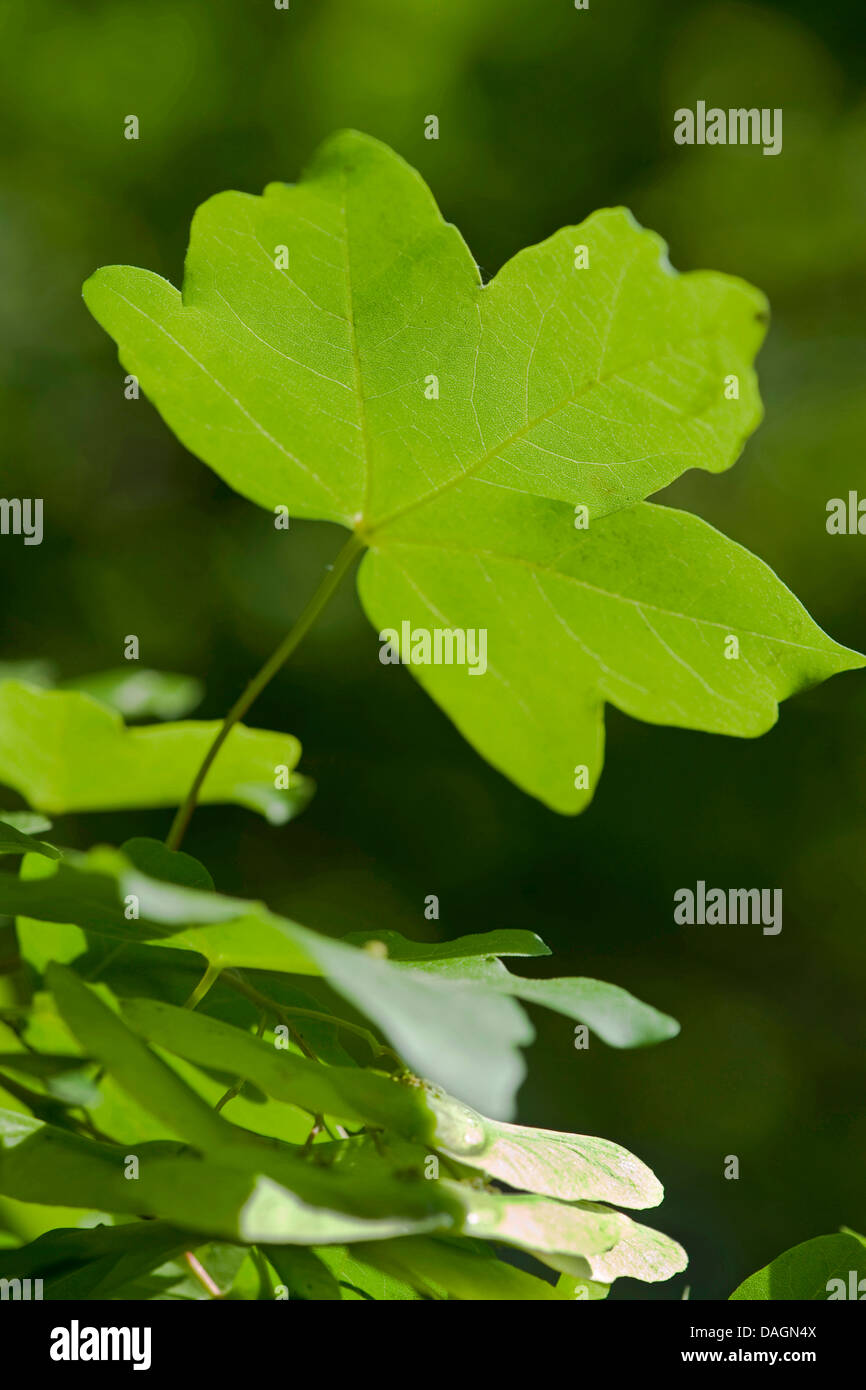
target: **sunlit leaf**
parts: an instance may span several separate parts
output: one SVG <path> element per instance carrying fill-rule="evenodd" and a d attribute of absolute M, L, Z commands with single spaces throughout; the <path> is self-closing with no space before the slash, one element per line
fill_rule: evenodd
<path fill-rule="evenodd" d="M 655 1207 L 663 1198 L 663 1187 L 647 1166 L 620 1146 L 605 1139 L 503 1123 L 486 1118 L 450 1097 L 431 1089 L 427 1099 L 437 1116 L 437 1145 L 464 1165 L 480 1170 L 514 1188 L 571 1202 L 587 1199 L 607 1201 L 631 1208 Z"/>
<path fill-rule="evenodd" d="M 731 465 L 762 413 L 752 364 L 768 320 L 764 297 L 742 281 L 710 272 L 674 273 L 661 240 L 620 208 L 603 210 L 515 255 L 487 286 L 458 231 L 444 221 L 420 177 L 378 141 L 347 131 L 325 142 L 298 185 L 271 184 L 262 198 L 227 191 L 202 204 L 193 221 L 182 292 L 151 272 L 127 266 L 103 267 L 84 286 L 86 304 L 119 345 L 120 357 L 183 443 L 237 490 L 263 507 L 288 506 L 293 515 L 342 523 L 368 548 L 358 576 L 362 603 L 376 630 L 399 633 L 400 657 L 483 756 L 515 782 L 562 813 L 586 806 L 601 774 L 605 703 L 652 722 L 753 737 L 773 725 L 779 700 L 863 661 L 825 637 L 771 570 L 695 518 L 642 503 L 688 469 L 723 470 Z M 485 633 L 484 662 L 430 665 L 411 662 L 412 630 Z"/>
<path fill-rule="evenodd" d="M 449 1189 L 465 1203 L 466 1215 L 464 1229 L 475 1238 L 506 1243 L 535 1253 L 559 1252 L 573 1256 L 597 1258 L 618 1246 L 628 1219 L 610 1210 L 586 1205 L 561 1203 L 542 1196 L 479 1191 L 449 1183 Z"/>
<path fill-rule="evenodd" d="M 410 1283 L 365 1260 L 356 1257 L 356 1246 L 347 1247 L 333 1246 L 320 1248 L 316 1253 L 338 1283 L 341 1301 L 419 1301 L 422 1296 Z"/>
<path fill-rule="evenodd" d="M 75 691 L 42 690 L 12 681 L 0 683 L 0 782 L 17 790 L 37 810 L 53 813 L 177 805 L 183 799 L 220 726 L 218 722 L 185 722 L 125 728 L 120 715 L 86 694 Z M 300 755 L 300 744 L 291 736 L 236 725 L 203 785 L 201 799 L 204 803 L 231 802 L 255 810 L 274 823 L 283 823 L 295 812 L 305 784 L 293 770 Z M 276 785 L 280 767 L 289 786 L 284 791 Z"/>
<path fill-rule="evenodd" d="M 617 1213 L 621 1222 L 618 1240 L 610 1249 L 575 1258 L 565 1252 L 539 1253 L 539 1257 L 555 1269 L 596 1284 L 610 1285 L 615 1279 L 627 1276 L 648 1283 L 663 1281 L 684 1270 L 688 1263 L 686 1253 L 679 1244 L 664 1234 Z M 606 1206 L 594 1203 L 578 1203 L 582 1210 L 603 1216 L 611 1211 Z"/>

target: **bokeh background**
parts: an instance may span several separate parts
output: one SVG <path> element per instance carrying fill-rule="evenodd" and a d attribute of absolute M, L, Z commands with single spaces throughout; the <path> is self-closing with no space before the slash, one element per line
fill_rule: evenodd
<path fill-rule="evenodd" d="M 287 12 L 264 0 L 34 0 L 0 4 L 1 495 L 44 497 L 47 529 L 42 547 L 0 542 L 0 660 L 49 659 L 65 677 L 118 665 L 125 633 L 139 633 L 144 664 L 205 678 L 204 716 L 221 715 L 297 614 L 341 540 L 335 528 L 297 523 L 287 536 L 183 451 L 146 401 L 126 402 L 113 346 L 84 311 L 79 285 L 102 262 L 133 262 L 179 281 L 191 212 L 212 192 L 294 179 L 318 141 L 336 127 L 355 126 L 386 140 L 419 167 L 489 276 L 514 252 L 602 205 L 625 203 L 667 239 L 677 268 L 713 267 L 748 277 L 770 295 L 774 321 L 759 363 L 767 418 L 731 474 L 686 476 L 664 498 L 696 511 L 768 560 L 838 641 L 866 645 L 866 538 L 826 535 L 826 501 L 866 485 L 864 462 L 866 331 L 865 31 L 859 3 L 700 4 L 690 0 L 595 0 L 582 12 L 568 0 L 293 0 Z M 544 970 L 609 978 L 681 1019 L 681 1037 L 646 1052 L 575 1051 L 569 1021 L 540 1013 L 520 1108 L 524 1121 L 616 1138 L 649 1161 L 668 1187 L 657 1221 L 691 1252 L 688 1275 L 655 1288 L 621 1280 L 614 1298 L 719 1298 L 785 1247 L 846 1224 L 865 1229 L 866 680 L 851 674 L 785 706 L 777 729 L 756 743 L 647 727 L 609 711 L 607 769 L 592 807 L 579 819 L 558 818 L 483 764 L 406 673 L 379 665 L 376 641 L 348 588 L 255 708 L 252 723 L 296 732 L 319 794 L 300 820 L 277 830 L 238 810 L 200 809 L 185 846 L 213 869 L 221 889 L 255 895 L 325 931 L 391 927 L 418 937 L 514 926 L 537 930 L 556 952 Z M 673 892 L 702 878 L 712 885 L 783 887 L 784 932 L 773 939 L 750 927 L 682 928 L 672 924 Z M 774 159 L 753 148 L 678 148 L 671 139 L 675 107 L 716 104 L 784 108 L 784 151 Z M 118 830 L 117 817 L 65 821 L 66 842 L 85 845 Z M 125 816 L 127 833 L 165 834 L 169 813 Z M 424 922 L 424 896 L 439 894 L 441 921 Z M 140 141 L 123 139 L 123 118 L 139 115 Z M 423 139 L 426 115 L 440 116 L 440 141 Z M 727 1154 L 740 1156 L 740 1181 L 722 1177 Z"/>

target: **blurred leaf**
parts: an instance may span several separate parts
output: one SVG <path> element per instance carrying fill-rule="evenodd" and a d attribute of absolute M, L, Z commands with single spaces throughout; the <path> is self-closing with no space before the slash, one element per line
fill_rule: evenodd
<path fill-rule="evenodd" d="M 849 1232 L 813 1238 L 786 1251 L 740 1284 L 729 1297 L 732 1301 L 753 1300 L 784 1301 L 829 1301 L 833 1295 L 837 1299 L 860 1299 L 866 1289 L 866 1284 L 860 1290 L 858 1281 L 866 1279 L 866 1249 L 861 1238 Z M 831 1281 L 842 1281 L 831 1287 Z"/>
<path fill-rule="evenodd" d="M 82 692 L 41 690 L 10 681 L 0 684 L 0 781 L 14 788 L 38 809 L 56 813 L 174 805 L 182 800 L 220 727 L 219 722 L 191 722 L 126 729 L 118 715 Z M 287 792 L 274 787 L 277 767 L 295 768 L 301 747 L 294 737 L 236 725 L 204 783 L 200 800 L 206 803 L 232 802 L 258 812 L 275 824 L 282 824 L 294 813 L 295 803 L 291 782 Z"/>
<path fill-rule="evenodd" d="M 677 157 L 657 166 L 638 197 L 642 211 L 674 228 L 679 252 L 691 262 L 745 265 L 768 288 L 773 299 L 786 297 L 785 318 L 793 304 L 799 314 L 811 296 L 826 304 L 844 276 L 850 288 L 858 286 L 864 266 L 863 242 L 858 233 L 862 212 L 862 183 L 858 176 L 866 153 L 866 112 L 847 75 L 837 68 L 819 28 L 805 17 L 777 7 L 708 5 L 691 10 L 686 24 L 676 26 L 662 78 L 660 99 L 666 113 L 702 100 L 726 106 L 725 92 L 748 92 L 749 107 L 784 108 L 784 157 L 755 160 L 735 145 L 718 146 L 710 152 L 695 145 L 678 148 Z"/>
<path fill-rule="evenodd" d="M 83 1228 L 108 1219 L 107 1213 L 76 1208 L 67 1208 L 55 1203 L 43 1205 L 33 1202 L 21 1202 L 0 1194 L 0 1226 L 6 1231 L 14 1234 L 14 1243 L 18 1245 L 29 1242 L 59 1227 Z M 0 1108 L 9 1106 L 9 1096 L 0 1088 Z"/>
<path fill-rule="evenodd" d="M 160 720 L 176 720 L 182 718 L 200 703 L 204 692 L 203 684 L 195 678 L 130 665 L 59 682 L 59 689 L 80 691 L 115 710 L 126 720 L 150 718 Z"/>
<path fill-rule="evenodd" d="M 179 719 L 199 704 L 203 695 L 203 684 L 195 678 L 172 673 L 158 671 L 132 664 L 106 671 L 60 680 L 53 665 L 47 661 L 0 662 L 0 682 L 11 680 L 33 686 L 85 693 L 119 713 L 126 719 L 149 718 L 166 720 Z"/>
<path fill-rule="evenodd" d="M 83 1062 L 82 1058 L 67 1054 L 50 1054 L 24 1051 L 16 1053 L 0 1053 L 0 1068 L 8 1069 L 39 1078 L 56 1076 L 71 1071 L 79 1070 Z"/>
<path fill-rule="evenodd" d="M 213 879 L 207 868 L 192 856 L 182 851 L 169 850 L 162 841 L 144 837 L 136 837 L 122 843 L 121 850 L 143 874 L 185 887 L 210 891 L 214 889 Z"/>
<path fill-rule="evenodd" d="M 0 813 L 0 854 L 24 854 L 33 853 L 55 860 L 61 857 L 60 853 L 54 846 L 35 838 L 32 834 L 26 833 L 8 818 L 15 813 Z M 44 821 L 43 817 L 33 817 L 39 821 Z"/>
<path fill-rule="evenodd" d="M 68 964 L 87 949 L 87 938 L 83 930 L 73 923 L 32 919 L 23 911 L 16 916 L 16 935 L 21 956 L 38 974 L 42 974 L 48 962 L 53 960 Z M 43 856 L 37 853 L 28 853 L 21 862 L 20 881 L 25 882 L 51 878 L 56 867 Z M 6 885 L 0 881 L 0 891 Z"/>
<path fill-rule="evenodd" d="M 56 678 L 56 671 L 52 663 L 40 660 L 0 662 L 0 683 L 11 680 L 41 687 L 54 686 Z"/>
<path fill-rule="evenodd" d="M 37 813 L 26 811 L 13 812 L 4 810 L 0 814 L 0 818 L 6 825 L 11 826 L 25 834 L 35 836 L 52 828 L 52 823 L 48 818 Z"/>
<path fill-rule="evenodd" d="M 87 1107 L 100 1103 L 100 1091 L 92 1078 L 84 1069 L 87 1060 L 65 1054 L 52 1054 L 22 1050 L 21 1052 L 0 1054 L 0 1072 L 8 1071 L 37 1079 L 43 1083 L 48 1094 L 72 1107 Z"/>

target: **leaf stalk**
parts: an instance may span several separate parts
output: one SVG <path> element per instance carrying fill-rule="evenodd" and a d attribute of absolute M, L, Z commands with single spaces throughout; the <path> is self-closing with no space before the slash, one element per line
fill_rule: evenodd
<path fill-rule="evenodd" d="M 244 716 L 263 690 L 295 651 L 323 611 L 357 556 L 363 548 L 363 542 L 354 532 L 345 543 L 298 619 L 280 644 L 250 682 L 227 714 L 196 775 L 185 799 L 178 809 L 166 840 L 166 845 L 171 851 L 179 848 L 197 804 L 199 795 L 208 773 L 232 729 Z"/>

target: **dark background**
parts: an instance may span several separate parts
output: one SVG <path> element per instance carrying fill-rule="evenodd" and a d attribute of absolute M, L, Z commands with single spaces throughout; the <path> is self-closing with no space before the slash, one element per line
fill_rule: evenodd
<path fill-rule="evenodd" d="M 731 474 L 686 476 L 665 497 L 694 510 L 767 559 L 839 642 L 866 645 L 866 538 L 826 535 L 826 501 L 866 485 L 863 461 L 866 266 L 863 8 L 858 3 L 753 5 L 591 0 L 586 12 L 563 0 L 293 0 L 287 13 L 265 0 L 31 1 L 0 5 L 2 496 L 43 496 L 47 529 L 42 547 L 0 542 L 1 659 L 48 658 L 66 677 L 119 664 L 124 634 L 139 633 L 143 664 L 205 677 L 204 716 L 220 716 L 291 623 L 341 542 L 337 529 L 298 522 L 286 536 L 182 449 L 146 401 L 126 402 L 114 347 L 83 309 L 80 283 L 100 263 L 142 264 L 179 283 L 191 212 L 212 192 L 294 179 L 320 138 L 352 125 L 388 141 L 419 168 L 489 276 L 514 252 L 603 205 L 624 203 L 668 240 L 677 268 L 713 267 L 746 276 L 770 295 L 774 320 L 759 364 L 768 418 Z M 198 810 L 185 846 L 215 871 L 219 888 L 255 896 L 325 931 L 389 926 L 422 937 L 424 896 L 439 894 L 443 936 L 509 926 L 536 929 L 557 953 L 553 971 L 610 978 L 682 1020 L 681 1037 L 646 1052 L 575 1051 L 569 1021 L 541 1013 L 520 1108 L 525 1122 L 613 1137 L 652 1163 L 668 1190 L 655 1222 L 684 1242 L 692 1258 L 688 1275 L 653 1288 L 622 1280 L 613 1298 L 716 1298 L 787 1246 L 847 1224 L 864 1229 L 864 886 L 866 681 L 851 674 L 783 707 L 779 727 L 756 743 L 648 727 L 609 710 L 607 769 L 591 809 L 565 820 L 524 796 L 479 759 L 405 673 L 380 666 L 377 643 L 348 586 L 294 660 L 259 701 L 250 722 L 297 733 L 319 794 L 300 820 L 277 830 L 238 810 Z M 703 877 L 710 885 L 782 887 L 786 917 L 780 937 L 750 927 L 680 928 L 672 923 L 673 892 Z M 681 148 L 672 143 L 674 109 L 707 104 L 784 108 L 784 153 L 769 159 L 757 148 Z M 83 845 L 126 831 L 165 835 L 169 813 L 65 821 L 65 840 Z M 727 1154 L 740 1156 L 740 1181 L 723 1180 Z M 440 116 L 439 142 L 422 138 L 427 114 Z M 138 143 L 122 138 L 128 113 L 141 121 Z"/>

